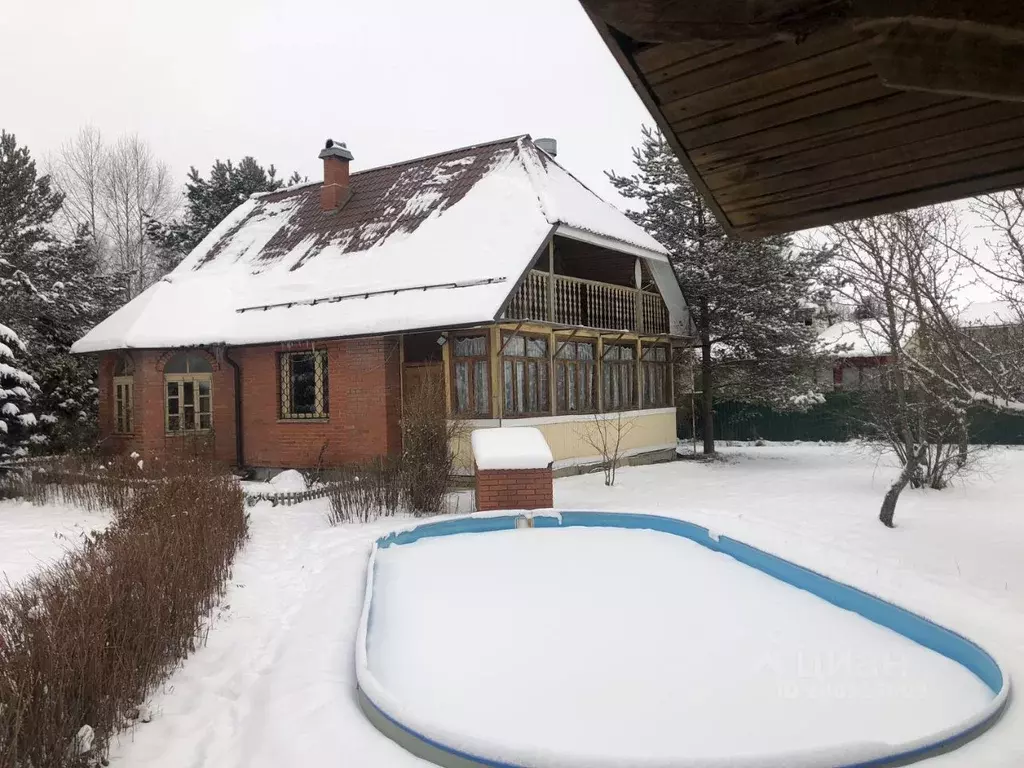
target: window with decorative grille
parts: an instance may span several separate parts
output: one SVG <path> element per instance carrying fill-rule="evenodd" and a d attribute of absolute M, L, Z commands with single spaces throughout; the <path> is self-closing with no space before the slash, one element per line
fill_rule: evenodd
<path fill-rule="evenodd" d="M 490 400 L 490 365 L 488 347 L 488 337 L 482 334 L 478 335 L 454 336 L 451 341 L 453 411 L 457 414 L 471 416 L 489 416 L 491 411 Z"/>
<path fill-rule="evenodd" d="M 502 362 L 504 397 L 504 416 L 535 416 L 550 414 L 550 401 L 549 382 L 550 362 L 547 337 L 517 334 L 504 336 Z"/>
<path fill-rule="evenodd" d="M 671 381 L 671 357 L 669 347 L 665 345 L 644 345 L 641 358 L 641 364 L 643 395 L 643 406 L 649 408 L 670 406 L 672 402 Z"/>
<path fill-rule="evenodd" d="M 556 383 L 556 406 L 558 414 L 592 412 L 596 410 L 595 384 L 596 346 L 594 342 L 586 341 L 556 341 L 555 367 Z"/>
<path fill-rule="evenodd" d="M 134 407 L 133 376 L 118 376 L 113 379 L 115 398 L 115 415 L 114 432 L 120 434 L 131 434 L 134 430 Z"/>
<path fill-rule="evenodd" d="M 602 376 L 604 411 L 614 411 L 635 408 L 637 398 L 636 387 L 636 351 L 634 345 L 611 344 L 604 346 L 602 357 Z"/>
<path fill-rule="evenodd" d="M 325 419 L 329 417 L 329 397 L 328 360 L 326 350 L 281 353 L 279 357 L 280 379 L 280 418 L 285 419 Z"/>

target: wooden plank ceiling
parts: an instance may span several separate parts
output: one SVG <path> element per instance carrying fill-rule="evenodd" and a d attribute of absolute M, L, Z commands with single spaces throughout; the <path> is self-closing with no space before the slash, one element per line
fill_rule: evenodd
<path fill-rule="evenodd" d="M 1024 10 L 1024 0 L 889 0 L 714 0 L 581 0 L 618 61 L 723 224 L 736 235 L 755 236 L 800 229 L 1024 185 Z"/>

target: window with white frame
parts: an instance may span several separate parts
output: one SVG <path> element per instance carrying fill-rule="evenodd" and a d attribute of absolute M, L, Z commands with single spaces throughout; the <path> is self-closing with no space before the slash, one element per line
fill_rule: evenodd
<path fill-rule="evenodd" d="M 325 419 L 329 417 L 329 393 L 328 358 L 326 350 L 309 350 L 307 351 L 281 353 L 279 357 L 280 379 L 280 418 L 285 419 Z"/>
<path fill-rule="evenodd" d="M 132 434 L 134 430 L 134 366 L 132 360 L 126 355 L 122 355 L 115 364 L 113 380 L 114 394 L 114 432 L 118 434 Z"/>
<path fill-rule="evenodd" d="M 212 429 L 212 367 L 209 361 L 204 355 L 195 353 L 180 353 L 173 356 L 164 367 L 165 399 L 165 428 L 167 433 L 175 434 L 179 433 L 208 431 Z"/>

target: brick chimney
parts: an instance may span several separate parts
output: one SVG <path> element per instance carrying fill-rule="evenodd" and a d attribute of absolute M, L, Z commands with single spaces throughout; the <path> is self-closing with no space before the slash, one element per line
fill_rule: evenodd
<path fill-rule="evenodd" d="M 347 202 L 351 195 L 349 187 L 349 162 L 353 159 L 353 155 L 347 148 L 345 144 L 328 139 L 324 149 L 318 154 L 324 163 L 324 173 L 320 196 L 321 204 L 321 210 L 326 212 L 339 209 Z"/>

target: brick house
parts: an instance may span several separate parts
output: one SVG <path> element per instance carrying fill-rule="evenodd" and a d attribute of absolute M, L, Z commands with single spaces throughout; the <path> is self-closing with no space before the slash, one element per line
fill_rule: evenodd
<path fill-rule="evenodd" d="M 687 309 L 662 246 L 555 162 L 554 142 L 521 136 L 350 174 L 351 152 L 331 141 L 322 152 L 324 180 L 254 196 L 238 207 L 173 271 L 79 339 L 72 351 L 99 355 L 100 428 L 105 448 L 154 455 L 197 440 L 218 459 L 239 467 L 300 468 L 357 461 L 401 450 L 403 401 L 423 380 L 437 383 L 451 417 L 465 419 L 474 428 L 520 423 L 541 427 L 559 465 L 593 457 L 586 430 L 626 413 L 632 427 L 622 447 L 627 454 L 652 458 L 669 454 L 676 444 L 671 354 L 690 331 Z M 468 471 L 467 445 L 454 446 Z"/>

